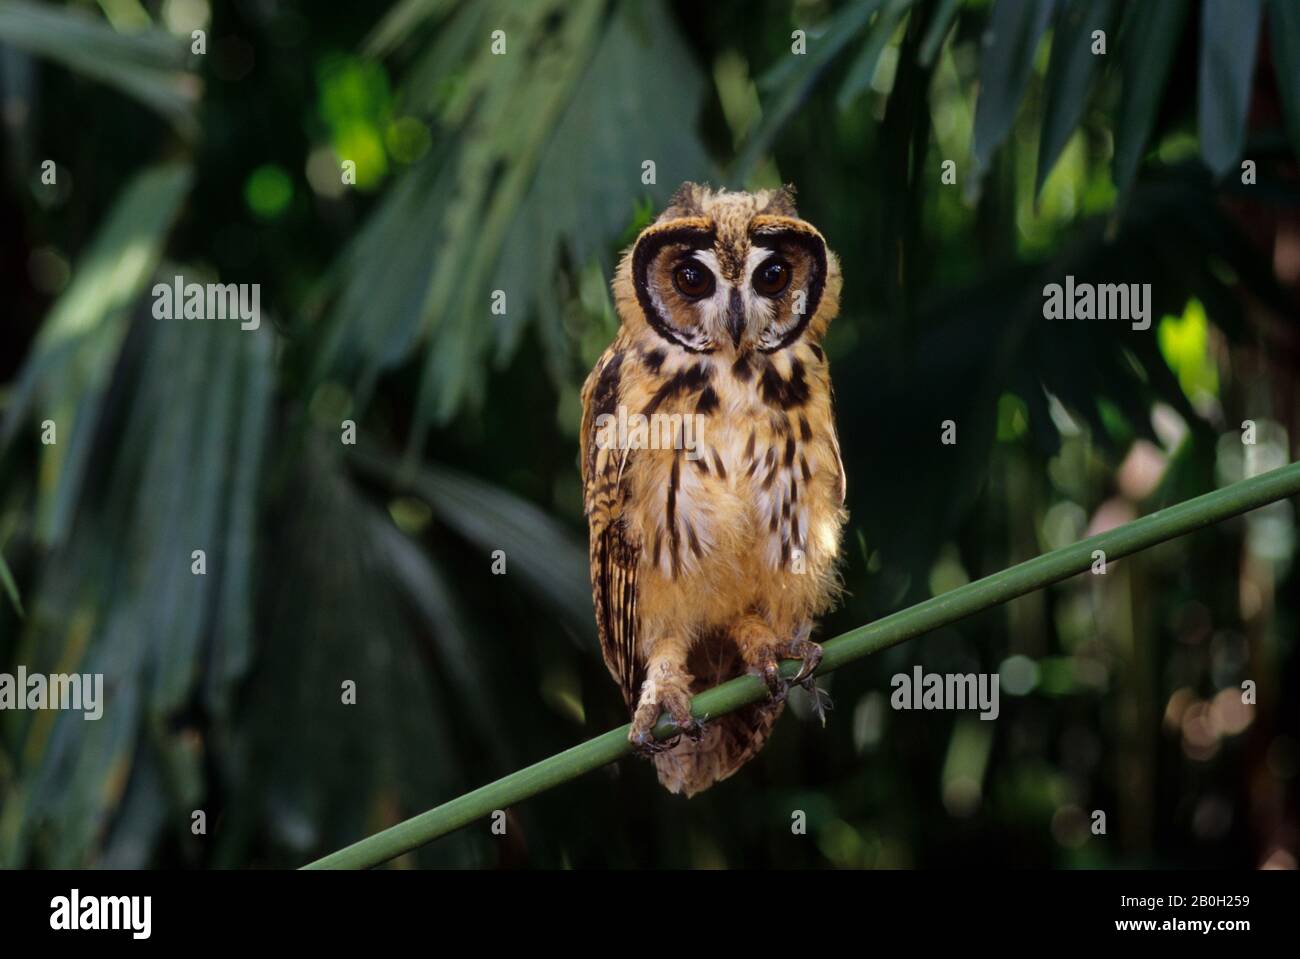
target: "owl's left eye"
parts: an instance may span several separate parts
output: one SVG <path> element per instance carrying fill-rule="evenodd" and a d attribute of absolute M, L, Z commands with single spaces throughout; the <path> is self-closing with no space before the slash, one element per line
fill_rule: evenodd
<path fill-rule="evenodd" d="M 689 260 L 679 265 L 674 271 L 673 276 L 674 284 L 679 292 L 691 299 L 697 299 L 705 296 L 712 292 L 714 285 L 713 274 L 697 261 Z"/>
<path fill-rule="evenodd" d="M 774 297 L 784 291 L 790 281 L 791 275 L 791 270 L 787 262 L 779 258 L 773 258 L 760 265 L 754 274 L 752 282 L 755 290 L 763 296 Z"/>

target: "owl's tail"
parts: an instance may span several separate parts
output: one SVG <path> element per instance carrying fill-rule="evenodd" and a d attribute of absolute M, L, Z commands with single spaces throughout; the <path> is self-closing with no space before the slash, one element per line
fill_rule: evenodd
<path fill-rule="evenodd" d="M 704 734 L 698 743 L 683 737 L 676 747 L 653 756 L 659 782 L 672 793 L 684 793 L 688 798 L 730 776 L 761 750 L 783 710 L 783 703 L 760 701 L 713 720 L 706 720 Z M 690 692 L 694 695 L 743 674 L 746 667 L 730 635 L 723 630 L 702 638 L 693 649 L 687 665 L 694 678 Z"/>

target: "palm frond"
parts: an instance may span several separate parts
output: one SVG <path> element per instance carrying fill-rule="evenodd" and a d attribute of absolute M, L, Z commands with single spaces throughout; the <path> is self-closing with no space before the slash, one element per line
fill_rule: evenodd
<path fill-rule="evenodd" d="M 189 46 L 187 40 L 153 28 L 131 33 L 120 33 L 107 24 L 76 9 L 12 0 L 0 1 L 0 42 L 53 60 L 72 70 L 111 85 L 155 110 L 189 137 L 198 132 L 194 112 L 202 91 L 202 81 L 188 66 Z"/>
<path fill-rule="evenodd" d="M 348 365 L 364 401 L 378 374 L 409 358 L 419 343 L 424 357 L 415 435 L 432 423 L 444 423 L 467 402 L 481 396 L 486 359 L 508 360 L 533 316 L 551 371 L 559 379 L 568 372 L 571 338 L 556 312 L 552 276 L 562 263 L 579 266 L 594 256 L 606 256 L 643 191 L 663 200 L 669 184 L 708 174 L 708 160 L 689 123 L 681 123 L 681 103 L 700 103 L 705 81 L 666 17 L 622 5 L 606 19 L 603 0 L 575 4 L 461 5 L 450 15 L 433 47 L 413 66 L 407 107 L 430 114 L 448 147 L 437 149 L 402 176 L 344 257 L 340 290 L 316 364 L 318 374 L 340 369 L 344 357 L 360 357 Z M 512 53 L 499 58 L 477 40 L 472 48 L 455 39 L 478 35 L 465 24 L 502 23 Z M 649 74 L 661 76 L 667 90 L 652 91 L 630 81 Z M 642 185 L 643 162 L 657 164 L 656 183 Z M 494 290 L 504 296 L 505 311 L 493 311 Z"/>
<path fill-rule="evenodd" d="M 115 364 L 130 324 L 130 312 L 157 267 L 165 239 L 189 189 L 192 175 L 189 166 L 169 164 L 142 171 L 124 190 L 92 242 L 74 266 L 72 283 L 54 304 L 20 373 L 0 436 L 0 451 L 8 447 L 34 407 L 39 418 L 54 421 L 59 441 L 41 448 L 45 461 L 37 511 L 37 536 L 44 543 L 56 543 L 66 537 L 81 489 L 97 423 Z"/>
<path fill-rule="evenodd" d="M 525 586 L 562 616 L 573 635 L 585 639 L 592 631 L 592 610 L 586 551 L 569 531 L 537 507 L 500 488 L 455 471 L 428 464 L 411 469 L 397 458 L 363 448 L 353 455 L 353 461 L 363 472 L 383 480 L 393 491 L 408 491 L 424 500 L 441 520 L 489 557 L 498 550 L 504 551 L 508 570 L 517 570 Z"/>

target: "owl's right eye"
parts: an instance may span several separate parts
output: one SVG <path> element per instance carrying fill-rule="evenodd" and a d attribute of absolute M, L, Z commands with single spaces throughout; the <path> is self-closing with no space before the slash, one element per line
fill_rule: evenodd
<path fill-rule="evenodd" d="M 711 293 L 714 287 L 714 276 L 697 261 L 690 260 L 681 264 L 674 270 L 673 277 L 674 285 L 679 292 L 690 299 L 699 299 Z"/>

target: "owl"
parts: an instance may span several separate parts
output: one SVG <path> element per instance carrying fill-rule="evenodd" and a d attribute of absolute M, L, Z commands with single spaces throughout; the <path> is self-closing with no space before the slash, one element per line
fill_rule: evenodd
<path fill-rule="evenodd" d="M 834 419 L 828 362 L 820 343 L 838 309 L 841 279 L 838 261 L 817 229 L 797 216 L 793 189 L 735 193 L 686 182 L 622 257 L 611 285 L 621 328 L 583 385 L 580 456 L 590 540 L 590 568 L 601 653 L 631 712 L 630 740 L 635 751 L 653 760 L 660 783 L 672 792 L 693 795 L 730 775 L 761 749 L 779 716 L 791 683 L 810 683 L 823 651 L 810 637 L 815 619 L 833 604 L 839 589 L 837 562 L 845 520 L 845 477 Z M 770 698 L 701 724 L 690 713 L 691 696 L 748 671 L 764 679 Z M 659 743 L 651 735 L 662 711 L 672 719 L 678 735 Z M 798 659 L 802 667 L 788 684 L 778 673 L 782 658 Z"/>

